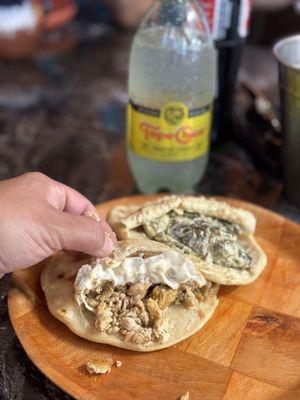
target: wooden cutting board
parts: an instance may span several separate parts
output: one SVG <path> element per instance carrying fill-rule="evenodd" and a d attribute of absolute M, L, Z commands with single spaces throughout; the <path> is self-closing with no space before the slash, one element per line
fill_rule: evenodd
<path fill-rule="evenodd" d="M 256 237 L 268 256 L 268 265 L 259 279 L 249 286 L 221 287 L 220 303 L 213 317 L 202 330 L 190 338 L 170 348 L 150 353 L 138 353 L 90 342 L 75 335 L 49 313 L 39 283 L 39 275 L 44 263 L 13 275 L 14 284 L 9 293 L 9 314 L 16 333 L 30 359 L 56 384 L 77 399 L 86 400 L 112 400 L 147 399 L 174 400 L 189 390 L 192 400 L 300 400 L 300 226 L 279 215 L 248 203 L 230 200 L 231 204 L 241 206 L 251 211 L 256 215 L 258 222 Z M 113 367 L 110 374 L 103 376 L 89 376 L 84 368 L 87 361 L 98 358 L 103 355 L 110 355 L 116 360 L 123 361 L 120 368 Z M 151 197 L 135 196 L 107 202 L 97 207 L 100 214 L 104 217 L 112 205 L 142 202 Z"/>

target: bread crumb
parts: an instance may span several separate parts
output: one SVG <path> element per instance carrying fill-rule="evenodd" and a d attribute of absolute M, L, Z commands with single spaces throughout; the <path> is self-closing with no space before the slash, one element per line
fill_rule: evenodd
<path fill-rule="evenodd" d="M 112 365 L 113 365 L 113 359 L 110 357 L 106 357 L 101 359 L 88 361 L 86 365 L 86 368 L 89 374 L 105 374 L 110 373 Z"/>
<path fill-rule="evenodd" d="M 91 218 L 96 221 L 99 222 L 100 220 L 100 218 L 96 212 L 92 211 L 89 211 L 84 214 L 84 215 Z"/>
<path fill-rule="evenodd" d="M 181 396 L 180 396 L 179 400 L 191 400 L 190 395 L 189 391 L 188 393 L 187 391 L 186 393 Z"/>
<path fill-rule="evenodd" d="M 122 362 L 118 360 L 115 361 L 115 366 L 119 368 L 120 367 L 122 366 Z"/>
<path fill-rule="evenodd" d="M 58 314 L 61 316 L 65 317 L 67 312 L 68 311 L 64 308 L 60 309 L 58 309 L 57 311 L 57 315 Z"/>

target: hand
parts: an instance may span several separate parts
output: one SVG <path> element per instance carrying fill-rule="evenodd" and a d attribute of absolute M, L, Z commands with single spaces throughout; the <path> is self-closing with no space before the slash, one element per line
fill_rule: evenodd
<path fill-rule="evenodd" d="M 104 220 L 97 221 L 84 215 L 95 211 L 93 205 L 84 197 L 76 191 L 39 173 L 28 173 L 16 178 L 0 182 L 0 278 L 4 274 L 18 269 L 25 268 L 41 261 L 61 249 L 75 250 L 99 257 L 108 255 L 113 249 L 116 240 L 115 235 Z"/>

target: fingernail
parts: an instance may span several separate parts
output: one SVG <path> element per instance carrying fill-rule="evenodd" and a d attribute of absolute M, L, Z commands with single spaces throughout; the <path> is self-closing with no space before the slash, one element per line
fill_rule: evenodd
<path fill-rule="evenodd" d="M 101 220 L 100 223 L 100 224 L 106 235 L 109 235 L 110 239 L 114 242 L 112 243 L 116 243 L 117 239 L 115 232 L 113 231 L 105 220 Z"/>
<path fill-rule="evenodd" d="M 100 222 L 99 222 L 102 228 L 105 232 L 110 233 L 111 231 L 111 229 L 105 220 L 100 220 Z"/>
<path fill-rule="evenodd" d="M 116 235 L 114 231 L 112 231 L 111 235 L 110 235 L 114 243 L 116 243 L 117 239 Z"/>
<path fill-rule="evenodd" d="M 109 234 L 105 233 L 105 240 L 102 249 L 101 253 L 105 256 L 109 254 L 113 251 L 114 247 L 114 243 Z"/>
<path fill-rule="evenodd" d="M 111 240 L 116 240 L 116 236 L 115 234 L 107 223 L 106 221 L 102 220 L 101 219 L 100 224 L 105 233 L 106 233 L 113 239 Z"/>

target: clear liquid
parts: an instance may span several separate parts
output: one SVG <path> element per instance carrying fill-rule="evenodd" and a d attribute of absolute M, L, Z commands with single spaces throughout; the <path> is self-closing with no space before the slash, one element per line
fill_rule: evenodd
<path fill-rule="evenodd" d="M 159 109 L 168 102 L 182 102 L 192 109 L 201 107 L 211 103 L 213 98 L 215 79 L 215 52 L 212 43 L 206 41 L 199 31 L 175 27 L 155 27 L 140 30 L 134 40 L 130 61 L 129 96 L 134 103 L 150 108 Z M 193 160 L 184 162 L 162 162 L 138 156 L 128 147 L 128 157 L 130 165 L 139 189 L 146 193 L 167 189 L 173 192 L 191 192 L 196 184 L 202 177 L 205 171 L 208 155 L 206 154 Z"/>

